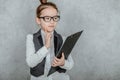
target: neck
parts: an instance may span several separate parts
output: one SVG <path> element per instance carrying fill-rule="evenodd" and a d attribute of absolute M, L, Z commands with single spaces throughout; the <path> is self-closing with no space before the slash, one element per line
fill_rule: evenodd
<path fill-rule="evenodd" d="M 54 32 L 55 31 L 47 31 L 46 29 L 46 31 L 42 29 L 41 30 L 45 33 L 50 33 L 50 34 Z"/>

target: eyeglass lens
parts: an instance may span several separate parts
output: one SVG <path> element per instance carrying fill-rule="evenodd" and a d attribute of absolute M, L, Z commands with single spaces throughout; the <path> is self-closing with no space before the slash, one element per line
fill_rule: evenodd
<path fill-rule="evenodd" d="M 49 16 L 46 16 L 42 17 L 38 17 L 41 18 L 46 22 L 50 22 L 51 20 L 52 18 L 53 20 L 53 21 L 57 22 L 58 20 L 59 22 L 60 16 L 52 16 L 54 17 Z"/>

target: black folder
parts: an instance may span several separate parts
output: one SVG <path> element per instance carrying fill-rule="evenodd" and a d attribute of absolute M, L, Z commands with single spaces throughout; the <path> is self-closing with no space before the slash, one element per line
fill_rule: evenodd
<path fill-rule="evenodd" d="M 83 31 L 79 31 L 79 32 L 73 34 L 67 37 L 64 43 L 56 55 L 57 58 L 60 58 L 62 54 L 62 52 L 64 52 L 65 58 L 66 59 L 67 59 L 72 50 L 76 43 Z M 58 67 L 52 67 L 51 65 L 51 67 L 47 76 L 48 76 L 56 71 Z"/>

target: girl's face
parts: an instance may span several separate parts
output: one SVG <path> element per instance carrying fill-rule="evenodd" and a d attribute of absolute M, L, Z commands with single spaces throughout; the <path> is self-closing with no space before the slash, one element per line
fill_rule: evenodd
<path fill-rule="evenodd" d="M 49 7 L 43 10 L 42 11 L 40 16 L 41 17 L 36 19 L 38 24 L 40 24 L 42 30 L 44 30 L 46 32 L 50 32 L 54 31 L 55 28 L 57 24 L 57 20 L 56 22 L 55 19 L 58 19 L 58 12 L 56 11 L 57 10 L 52 7 Z M 53 21 L 53 19 L 54 19 L 54 20 Z"/>

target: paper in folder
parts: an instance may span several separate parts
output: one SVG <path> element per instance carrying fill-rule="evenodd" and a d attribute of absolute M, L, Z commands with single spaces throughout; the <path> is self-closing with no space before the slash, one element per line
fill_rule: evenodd
<path fill-rule="evenodd" d="M 82 31 L 75 33 L 67 37 L 64 43 L 56 55 L 57 58 L 60 58 L 62 54 L 62 52 L 64 52 L 65 58 L 66 59 L 67 59 L 72 50 L 76 43 L 83 31 Z M 47 76 L 48 76 L 53 73 L 57 70 L 57 67 L 52 67 L 51 65 L 51 67 Z"/>

